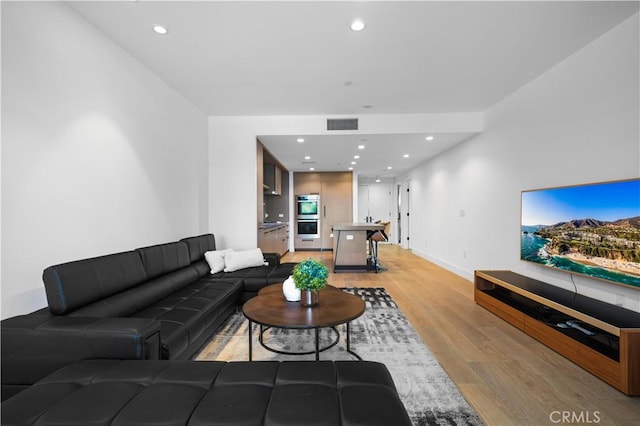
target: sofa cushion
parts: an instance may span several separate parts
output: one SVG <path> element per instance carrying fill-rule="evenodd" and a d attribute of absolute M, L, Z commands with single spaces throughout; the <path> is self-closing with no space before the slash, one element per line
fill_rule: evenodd
<path fill-rule="evenodd" d="M 43 271 L 43 279 L 50 312 L 58 315 L 64 314 L 91 303 L 108 297 L 143 283 L 147 278 L 146 272 L 138 252 L 130 251 L 65 263 L 48 267 Z"/>
<path fill-rule="evenodd" d="M 194 263 L 192 263 L 190 267 L 195 270 L 199 278 L 202 278 L 211 274 L 209 265 L 208 264 L 204 258 L 200 261 L 198 261 Z"/>
<path fill-rule="evenodd" d="M 270 272 L 267 278 L 268 284 L 280 282 L 284 282 L 287 278 L 293 274 L 293 270 L 296 264 L 292 262 L 288 262 L 284 263 L 281 263 Z"/>
<path fill-rule="evenodd" d="M 260 248 L 254 248 L 256 249 L 242 250 L 237 251 L 231 250 L 224 254 L 224 261 L 225 263 L 224 272 L 232 272 L 248 268 L 264 266 L 265 263 L 263 254 Z"/>
<path fill-rule="evenodd" d="M 147 275 L 147 279 L 152 279 L 172 271 L 189 266 L 190 262 L 188 246 L 185 242 L 169 243 L 140 248 L 136 250 L 140 255 Z"/>
<path fill-rule="evenodd" d="M 148 318 L 160 321 L 161 339 L 165 358 L 173 359 L 190 345 L 198 340 L 209 327 L 219 320 L 219 316 L 226 312 L 228 307 L 236 303 L 239 299 L 242 292 L 242 282 L 238 280 L 229 280 L 209 281 L 203 278 L 149 305 L 131 316 L 135 318 Z"/>
<path fill-rule="evenodd" d="M 239 279 L 244 283 L 244 292 L 255 292 L 259 290 L 267 284 L 267 278 L 272 270 L 272 268 L 267 266 L 262 266 L 258 267 L 248 268 L 232 272 L 220 272 L 209 276 L 216 280 Z"/>
<path fill-rule="evenodd" d="M 210 268 L 210 273 L 213 274 L 223 271 L 225 268 L 225 255 L 234 250 L 231 249 L 227 249 L 223 250 L 214 250 L 205 252 L 204 256 Z"/>
<path fill-rule="evenodd" d="M 368 361 L 273 361 L 251 362 L 139 361 L 96 360 L 77 363 L 56 372 L 2 404 L 3 424 L 63 424 L 68 426 L 94 424 L 128 425 L 135 424 L 160 425 L 175 424 L 195 426 L 245 424 L 272 426 L 327 425 L 410 426 L 411 422 L 384 365 Z"/>
<path fill-rule="evenodd" d="M 85 306 L 74 311 L 68 314 L 75 316 L 102 317 L 128 317 L 144 309 L 150 305 L 195 282 L 198 278 L 196 271 L 193 268 L 187 267 L 163 275 L 120 293 L 114 295 Z"/>

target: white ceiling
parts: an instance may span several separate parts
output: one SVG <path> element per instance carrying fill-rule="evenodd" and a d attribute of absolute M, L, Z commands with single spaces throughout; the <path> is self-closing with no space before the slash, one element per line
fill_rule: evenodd
<path fill-rule="evenodd" d="M 478 112 L 485 110 L 638 11 L 638 2 L 586 1 L 467 1 L 299 1 L 192 1 L 68 2 L 79 13 L 208 115 L 341 115 Z M 359 139 L 368 139 L 367 155 L 358 165 L 359 174 L 371 176 L 386 166 L 389 155 L 412 154 L 403 164 L 413 166 L 468 138 L 471 134 L 440 134 L 437 144 L 425 145 L 424 135 L 376 135 L 358 134 L 347 136 L 306 136 L 305 151 L 295 149 L 282 138 L 272 136 L 260 138 L 279 161 L 292 170 L 302 170 L 305 166 L 298 155 L 311 155 L 318 171 L 335 170 L 349 162 Z M 352 32 L 348 25 L 355 18 L 361 18 L 367 26 L 362 32 Z M 156 35 L 151 29 L 154 24 L 162 24 L 170 30 L 167 36 Z M 408 168 L 399 164 L 386 174 L 393 176 Z"/>
<path fill-rule="evenodd" d="M 299 171 L 309 171 L 312 166 L 317 171 L 346 171 L 350 167 L 357 171 L 360 177 L 367 177 L 385 179 L 397 176 L 413 168 L 424 161 L 472 136 L 472 133 L 447 133 L 437 135 L 433 141 L 426 141 L 424 134 L 403 134 L 331 135 L 301 135 L 305 143 L 297 143 L 297 136 L 259 136 L 260 140 L 277 159 L 290 170 Z M 357 149 L 362 144 L 365 149 Z M 354 158 L 357 154 L 361 158 Z"/>

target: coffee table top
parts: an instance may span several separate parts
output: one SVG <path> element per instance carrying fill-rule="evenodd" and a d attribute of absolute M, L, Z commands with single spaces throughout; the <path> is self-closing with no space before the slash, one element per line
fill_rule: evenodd
<path fill-rule="evenodd" d="M 365 303 L 360 297 L 346 293 L 332 286 L 328 286 L 321 290 L 319 296 L 319 305 L 312 307 L 302 307 L 299 302 L 288 302 L 283 295 L 281 284 L 274 284 L 263 288 L 258 295 L 244 303 L 242 310 L 244 315 L 250 320 L 259 324 L 283 328 L 307 328 L 328 327 L 349 322 L 361 316 L 365 310 Z"/>

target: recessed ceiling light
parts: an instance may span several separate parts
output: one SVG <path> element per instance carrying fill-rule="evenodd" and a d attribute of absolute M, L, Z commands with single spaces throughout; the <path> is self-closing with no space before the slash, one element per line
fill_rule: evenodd
<path fill-rule="evenodd" d="M 409 154 L 405 154 L 404 153 L 403 158 L 409 158 L 410 155 Z"/>
<path fill-rule="evenodd" d="M 152 30 L 158 34 L 159 34 L 163 35 L 168 34 L 168 29 L 165 27 L 161 25 L 154 25 L 152 28 L 154 29 Z"/>
<path fill-rule="evenodd" d="M 354 168 L 353 167 L 349 167 L 348 170 L 353 170 Z"/>
<path fill-rule="evenodd" d="M 355 19 L 351 24 L 350 27 L 352 31 L 357 31 L 355 32 L 362 31 L 365 27 L 365 25 L 363 21 L 359 19 Z"/>
<path fill-rule="evenodd" d="M 381 178 L 380 180 L 379 178 L 375 180 L 376 183 L 380 183 L 381 182 Z"/>
<path fill-rule="evenodd" d="M 358 155 L 354 155 L 354 159 L 358 159 L 361 157 Z"/>
<path fill-rule="evenodd" d="M 308 156 L 305 156 L 304 159 L 306 160 L 308 160 L 312 157 Z"/>
<path fill-rule="evenodd" d="M 356 165 L 358 163 L 354 161 L 351 162 L 352 165 Z"/>
<path fill-rule="evenodd" d="M 387 170 L 391 170 L 392 168 L 392 166 L 387 166 Z"/>
<path fill-rule="evenodd" d="M 310 171 L 314 171 L 316 169 L 314 167 L 310 167 L 309 169 Z"/>
<path fill-rule="evenodd" d="M 431 141 L 435 139 L 434 136 L 427 136 L 426 139 L 427 141 Z"/>
<path fill-rule="evenodd" d="M 304 138 L 298 138 L 297 141 L 299 143 L 303 143 L 305 141 Z"/>
<path fill-rule="evenodd" d="M 365 145 L 360 145 L 359 144 L 358 149 L 362 150 L 365 149 Z"/>

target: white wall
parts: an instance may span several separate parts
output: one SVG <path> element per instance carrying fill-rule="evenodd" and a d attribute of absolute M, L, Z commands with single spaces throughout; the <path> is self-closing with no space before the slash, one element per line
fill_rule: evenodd
<path fill-rule="evenodd" d="M 207 117 L 133 58 L 62 3 L 2 2 L 2 256 L 1 260 L 2 318 L 29 312 L 46 304 L 41 276 L 43 269 L 49 265 L 173 240 L 207 231 Z"/>
<path fill-rule="evenodd" d="M 209 228 L 216 236 L 216 242 L 219 247 L 239 249 L 257 247 L 257 198 L 256 135 L 327 135 L 326 119 L 334 116 L 259 116 L 231 117 L 219 116 L 209 118 L 209 159 L 210 181 L 209 204 L 210 208 Z M 359 134 L 375 134 L 447 132 L 457 133 L 481 132 L 484 124 L 482 113 L 453 113 L 445 114 L 364 115 L 359 117 Z M 351 132 L 330 132 L 330 134 L 349 133 Z"/>
<path fill-rule="evenodd" d="M 522 190 L 640 177 L 639 34 L 638 14 L 557 65 L 487 111 L 485 131 L 477 136 L 415 169 L 405 177 L 411 178 L 412 242 L 413 251 L 471 280 L 474 269 L 510 269 L 573 290 L 569 275 L 519 260 L 520 195 Z M 623 295 L 625 308 L 640 311 L 640 291 L 578 276 L 573 276 L 580 292 L 614 304 Z"/>

